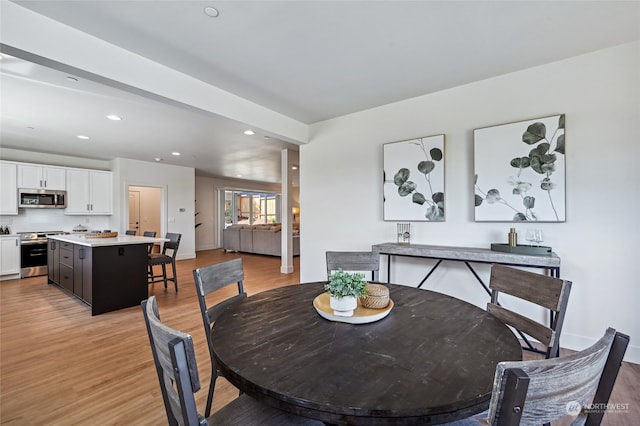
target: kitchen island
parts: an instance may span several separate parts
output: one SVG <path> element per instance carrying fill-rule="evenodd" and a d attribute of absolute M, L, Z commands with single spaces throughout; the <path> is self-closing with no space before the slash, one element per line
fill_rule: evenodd
<path fill-rule="evenodd" d="M 48 236 L 48 283 L 57 285 L 90 306 L 92 315 L 96 315 L 116 310 L 138 305 L 148 297 L 147 269 L 148 245 L 166 240 L 162 238 L 120 235 L 112 238 L 91 238 L 84 234 Z"/>

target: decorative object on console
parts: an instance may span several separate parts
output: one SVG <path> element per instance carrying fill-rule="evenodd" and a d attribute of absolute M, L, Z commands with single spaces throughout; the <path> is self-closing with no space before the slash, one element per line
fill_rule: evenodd
<path fill-rule="evenodd" d="M 491 243 L 491 250 L 501 252 L 521 254 L 530 255 L 537 255 L 552 256 L 552 248 L 544 246 L 520 245 L 511 246 L 510 244 L 498 243 Z"/>
<path fill-rule="evenodd" d="M 437 135 L 384 144 L 383 149 L 384 162 L 383 177 L 383 192 L 384 220 L 445 221 L 444 198 L 444 147 L 445 139 L 444 134 Z"/>
<path fill-rule="evenodd" d="M 400 243 L 405 244 L 409 244 L 410 242 L 410 223 L 398 223 L 397 226 L 397 242 Z"/>
<path fill-rule="evenodd" d="M 474 130 L 475 214 L 475 221 L 497 221 L 514 222 L 527 221 L 550 222 L 565 222 L 565 114 L 552 116 Z"/>
<path fill-rule="evenodd" d="M 517 233 L 515 228 L 510 228 L 510 231 L 508 235 L 508 244 L 513 247 L 517 246 Z"/>

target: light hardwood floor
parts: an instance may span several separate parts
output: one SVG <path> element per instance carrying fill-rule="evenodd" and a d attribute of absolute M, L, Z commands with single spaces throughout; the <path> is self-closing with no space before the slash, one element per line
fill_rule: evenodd
<path fill-rule="evenodd" d="M 54 286 L 48 285 L 45 276 L 0 282 L 0 425 L 88 425 L 165 425 L 166 418 L 140 306 L 92 317 L 88 307 Z M 161 283 L 150 286 L 150 295 L 157 295 L 161 317 L 169 325 L 193 335 L 202 388 L 197 395 L 198 408 L 203 412 L 210 375 L 210 363 L 192 275 L 192 269 L 241 256 L 217 250 L 199 252 L 196 259 L 178 261 L 179 293 L 174 293 L 171 282 L 166 292 Z M 243 255 L 245 271 L 245 289 L 251 295 L 271 288 L 299 283 L 299 273 L 280 274 L 280 259 L 266 256 Z M 625 363 L 612 397 L 612 402 L 630 404 L 627 412 L 606 414 L 604 425 L 635 425 L 640 417 L 640 366 Z M 223 379 L 218 380 L 214 400 L 214 410 L 238 395 L 237 390 Z M 213 296 L 222 299 L 232 294 L 231 290 Z M 295 270 L 299 271 L 299 258 L 295 258 Z"/>

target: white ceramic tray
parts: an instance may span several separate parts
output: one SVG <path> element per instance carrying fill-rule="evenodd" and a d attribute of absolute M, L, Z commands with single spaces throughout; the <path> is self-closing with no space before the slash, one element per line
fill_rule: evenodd
<path fill-rule="evenodd" d="M 319 315 L 328 320 L 355 324 L 363 324 L 377 321 L 387 316 L 393 307 L 394 305 L 393 301 L 390 299 L 387 307 L 382 309 L 372 309 L 363 307 L 358 299 L 358 306 L 351 317 L 347 317 L 334 315 L 333 310 L 330 306 L 330 299 L 329 294 L 325 292 L 316 297 L 313 301 L 313 305 Z"/>

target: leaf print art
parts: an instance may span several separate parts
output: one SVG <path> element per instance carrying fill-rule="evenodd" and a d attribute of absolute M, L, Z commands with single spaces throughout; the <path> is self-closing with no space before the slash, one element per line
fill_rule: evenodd
<path fill-rule="evenodd" d="M 399 142 L 384 144 L 384 220 L 406 220 L 445 221 L 444 194 L 444 135 L 438 135 Z M 387 180 L 387 176 L 394 177 Z"/>
<path fill-rule="evenodd" d="M 559 115 L 550 117 L 474 130 L 475 164 L 474 198 L 476 221 L 537 221 L 560 222 L 565 220 L 564 166 L 565 144 L 565 115 Z"/>

